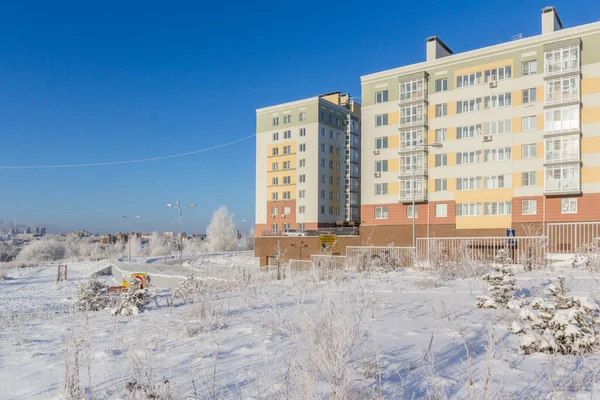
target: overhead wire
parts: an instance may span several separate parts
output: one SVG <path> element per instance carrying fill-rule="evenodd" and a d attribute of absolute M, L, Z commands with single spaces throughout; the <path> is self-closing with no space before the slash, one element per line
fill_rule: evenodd
<path fill-rule="evenodd" d="M 4 166 L 0 165 L 0 169 L 47 169 L 70 168 L 77 168 L 92 167 L 116 165 L 129 164 L 148 162 L 184 157 L 210 151 L 233 145 L 252 138 L 256 136 L 255 134 L 229 142 L 211 147 L 193 151 L 171 155 L 140 159 L 105 162 L 74 164 L 50 165 L 39 165 L 17 166 Z"/>

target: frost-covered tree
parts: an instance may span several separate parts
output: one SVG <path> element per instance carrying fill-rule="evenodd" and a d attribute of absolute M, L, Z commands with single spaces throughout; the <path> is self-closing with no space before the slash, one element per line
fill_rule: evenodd
<path fill-rule="evenodd" d="M 146 288 L 141 289 L 141 284 L 137 279 L 132 279 L 129 283 L 127 291 L 121 294 L 121 303 L 111 311 L 111 315 L 135 315 L 139 314 L 141 308 L 149 302 L 153 294 Z"/>
<path fill-rule="evenodd" d="M 600 331 L 600 315 L 597 303 L 585 297 L 571 297 L 567 296 L 566 278 L 560 276 L 558 286 L 551 285 L 548 290 L 550 298 L 540 299 L 533 299 L 531 309 L 526 308 L 521 311 L 521 323 L 513 322 L 511 329 L 514 334 L 522 334 L 520 348 L 527 354 L 538 352 L 554 354 L 564 354 L 579 355 L 592 352 L 598 348 L 598 342 Z"/>
<path fill-rule="evenodd" d="M 483 295 L 477 296 L 477 307 L 482 308 L 491 308 L 495 309 L 506 308 L 521 308 L 523 304 L 521 300 L 515 298 L 515 292 L 520 289 L 516 285 L 516 280 L 513 268 L 511 264 L 512 260 L 507 256 L 505 251 L 501 249 L 495 259 L 494 272 L 483 275 L 483 279 L 488 282 L 488 289 L 489 295 Z"/>
<path fill-rule="evenodd" d="M 22 263 L 36 263 L 40 264 L 45 263 L 49 263 L 62 260 L 66 258 L 67 252 L 66 247 L 64 243 L 56 240 L 37 240 L 31 242 L 23 247 L 23 248 L 17 257 L 16 261 Z"/>
<path fill-rule="evenodd" d="M 76 305 L 83 311 L 97 311 L 105 309 L 108 305 L 110 301 L 108 286 L 102 282 L 94 279 L 85 284 L 79 285 L 78 289 Z"/>
<path fill-rule="evenodd" d="M 229 214 L 227 208 L 224 206 L 220 206 L 214 213 L 211 221 L 206 231 L 207 234 L 208 246 L 210 252 L 219 252 L 232 251 L 237 249 L 237 238 L 235 230 L 235 225 L 233 221 L 233 214 Z"/>

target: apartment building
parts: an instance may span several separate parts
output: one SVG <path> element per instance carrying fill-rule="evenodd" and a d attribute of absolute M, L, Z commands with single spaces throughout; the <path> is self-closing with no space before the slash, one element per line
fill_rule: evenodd
<path fill-rule="evenodd" d="M 417 237 L 436 236 L 503 236 L 507 228 L 515 228 L 520 235 L 531 229 L 541 231 L 551 222 L 600 221 L 600 22 L 564 29 L 555 7 L 546 7 L 541 14 L 541 34 L 455 55 L 437 36 L 426 40 L 426 61 L 368 75 L 362 77 L 361 237 L 368 234 L 371 244 L 410 244 L 413 219 L 416 225 Z"/>
<path fill-rule="evenodd" d="M 256 109 L 256 236 L 277 235 L 286 229 L 313 230 L 323 227 L 359 224 L 360 217 L 360 105 L 347 94 L 335 92 L 306 99 L 264 108 Z"/>

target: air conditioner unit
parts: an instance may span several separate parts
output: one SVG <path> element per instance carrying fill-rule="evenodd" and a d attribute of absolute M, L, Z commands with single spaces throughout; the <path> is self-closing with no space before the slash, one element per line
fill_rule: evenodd
<path fill-rule="evenodd" d="M 374 178 L 379 178 L 381 177 L 381 173 L 379 172 L 375 172 L 374 176 L 376 177 Z"/>
<path fill-rule="evenodd" d="M 496 88 L 498 83 L 496 82 L 498 81 L 490 81 L 489 83 L 489 87 L 492 88 Z"/>
<path fill-rule="evenodd" d="M 283 213 L 282 218 L 286 218 L 286 215 L 284 214 Z"/>
<path fill-rule="evenodd" d="M 271 215 L 271 217 L 273 220 L 276 216 L 277 215 Z"/>
<path fill-rule="evenodd" d="M 483 137 L 483 141 L 486 142 L 491 142 L 493 139 L 494 138 L 490 135 L 486 135 Z"/>
<path fill-rule="evenodd" d="M 380 150 L 374 150 L 373 153 L 375 155 L 379 155 L 380 154 Z"/>

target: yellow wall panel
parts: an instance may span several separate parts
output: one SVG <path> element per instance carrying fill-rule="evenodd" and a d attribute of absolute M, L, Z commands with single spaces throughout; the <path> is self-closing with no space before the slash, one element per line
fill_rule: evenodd
<path fill-rule="evenodd" d="M 585 95 L 589 94 L 600 93 L 600 77 L 596 77 L 592 78 L 582 79 L 582 94 Z"/>
<path fill-rule="evenodd" d="M 581 146 L 581 150 L 583 154 L 597 153 L 600 152 L 600 137 L 585 137 L 582 139 Z"/>
<path fill-rule="evenodd" d="M 388 113 L 388 125 L 395 125 L 399 124 L 399 113 L 397 110 L 396 112 L 392 112 Z"/>
<path fill-rule="evenodd" d="M 544 86 L 540 86 L 536 88 L 536 102 L 541 103 L 545 102 L 544 101 Z"/>
<path fill-rule="evenodd" d="M 459 191 L 455 192 L 455 201 L 458 203 L 485 202 L 488 201 L 510 201 L 512 198 L 514 193 L 512 188 L 505 189 L 498 189 Z"/>
<path fill-rule="evenodd" d="M 456 80 L 456 77 L 459 76 L 476 72 L 483 72 L 484 70 L 496 68 L 510 65 L 511 67 L 514 64 L 513 59 L 507 59 L 485 64 L 483 64 L 471 67 L 456 70 L 454 74 L 454 80 Z M 482 75 L 482 82 L 484 78 Z M 514 67 L 513 70 L 514 75 Z"/>
<path fill-rule="evenodd" d="M 447 166 L 456 166 L 456 153 L 448 153 L 447 156 Z M 433 165 L 435 165 L 435 154 L 434 157 L 432 166 Z"/>
<path fill-rule="evenodd" d="M 515 160 L 521 160 L 522 158 L 522 146 L 520 145 L 516 145 L 512 147 L 512 159 Z"/>
<path fill-rule="evenodd" d="M 522 131 L 522 122 L 521 118 L 514 118 L 512 121 L 512 133 L 517 133 Z"/>
<path fill-rule="evenodd" d="M 456 115 L 456 102 L 451 102 L 447 104 L 447 110 L 448 114 L 446 115 L 451 116 Z"/>
<path fill-rule="evenodd" d="M 599 183 L 600 181 L 600 167 L 583 167 L 581 172 L 582 174 L 582 183 Z"/>
<path fill-rule="evenodd" d="M 583 108 L 582 113 L 582 124 L 592 123 L 596 123 L 600 122 L 600 107 L 590 107 L 586 108 Z"/>
<path fill-rule="evenodd" d="M 513 188 L 517 188 L 522 186 L 522 178 L 521 173 L 513 173 L 512 176 L 512 184 Z"/>
<path fill-rule="evenodd" d="M 399 195 L 399 182 L 391 182 L 393 183 L 388 183 L 388 195 Z"/>
<path fill-rule="evenodd" d="M 388 171 L 391 172 L 399 172 L 399 159 L 397 158 L 389 160 L 388 161 Z"/>
<path fill-rule="evenodd" d="M 540 142 L 536 143 L 536 158 L 544 158 L 544 144 L 543 142 Z"/>
<path fill-rule="evenodd" d="M 536 171 L 536 186 L 544 186 L 544 171 L 542 170 L 538 171 Z"/>
<path fill-rule="evenodd" d="M 522 91 L 514 91 L 512 94 L 512 104 L 513 106 L 517 106 L 522 105 Z"/>
<path fill-rule="evenodd" d="M 392 148 L 395 149 L 399 148 L 399 137 L 398 135 L 394 135 L 392 136 L 388 136 L 388 148 Z"/>
<path fill-rule="evenodd" d="M 447 178 L 447 190 L 453 192 L 457 191 L 456 190 L 456 178 Z"/>
<path fill-rule="evenodd" d="M 492 216 L 470 217 L 456 217 L 456 229 L 485 229 L 504 228 L 508 228 L 512 226 L 512 218 L 509 214 L 509 216 Z"/>
<path fill-rule="evenodd" d="M 543 130 L 544 128 L 544 115 L 542 114 L 540 115 L 536 115 L 536 129 L 539 130 Z"/>
<path fill-rule="evenodd" d="M 435 118 L 435 105 L 430 105 L 428 108 L 428 118 L 431 119 Z"/>
<path fill-rule="evenodd" d="M 456 127 L 451 127 L 447 129 L 447 139 L 450 140 L 456 140 Z M 434 139 L 435 141 L 435 136 Z M 429 142 L 432 143 L 434 142 Z"/>

